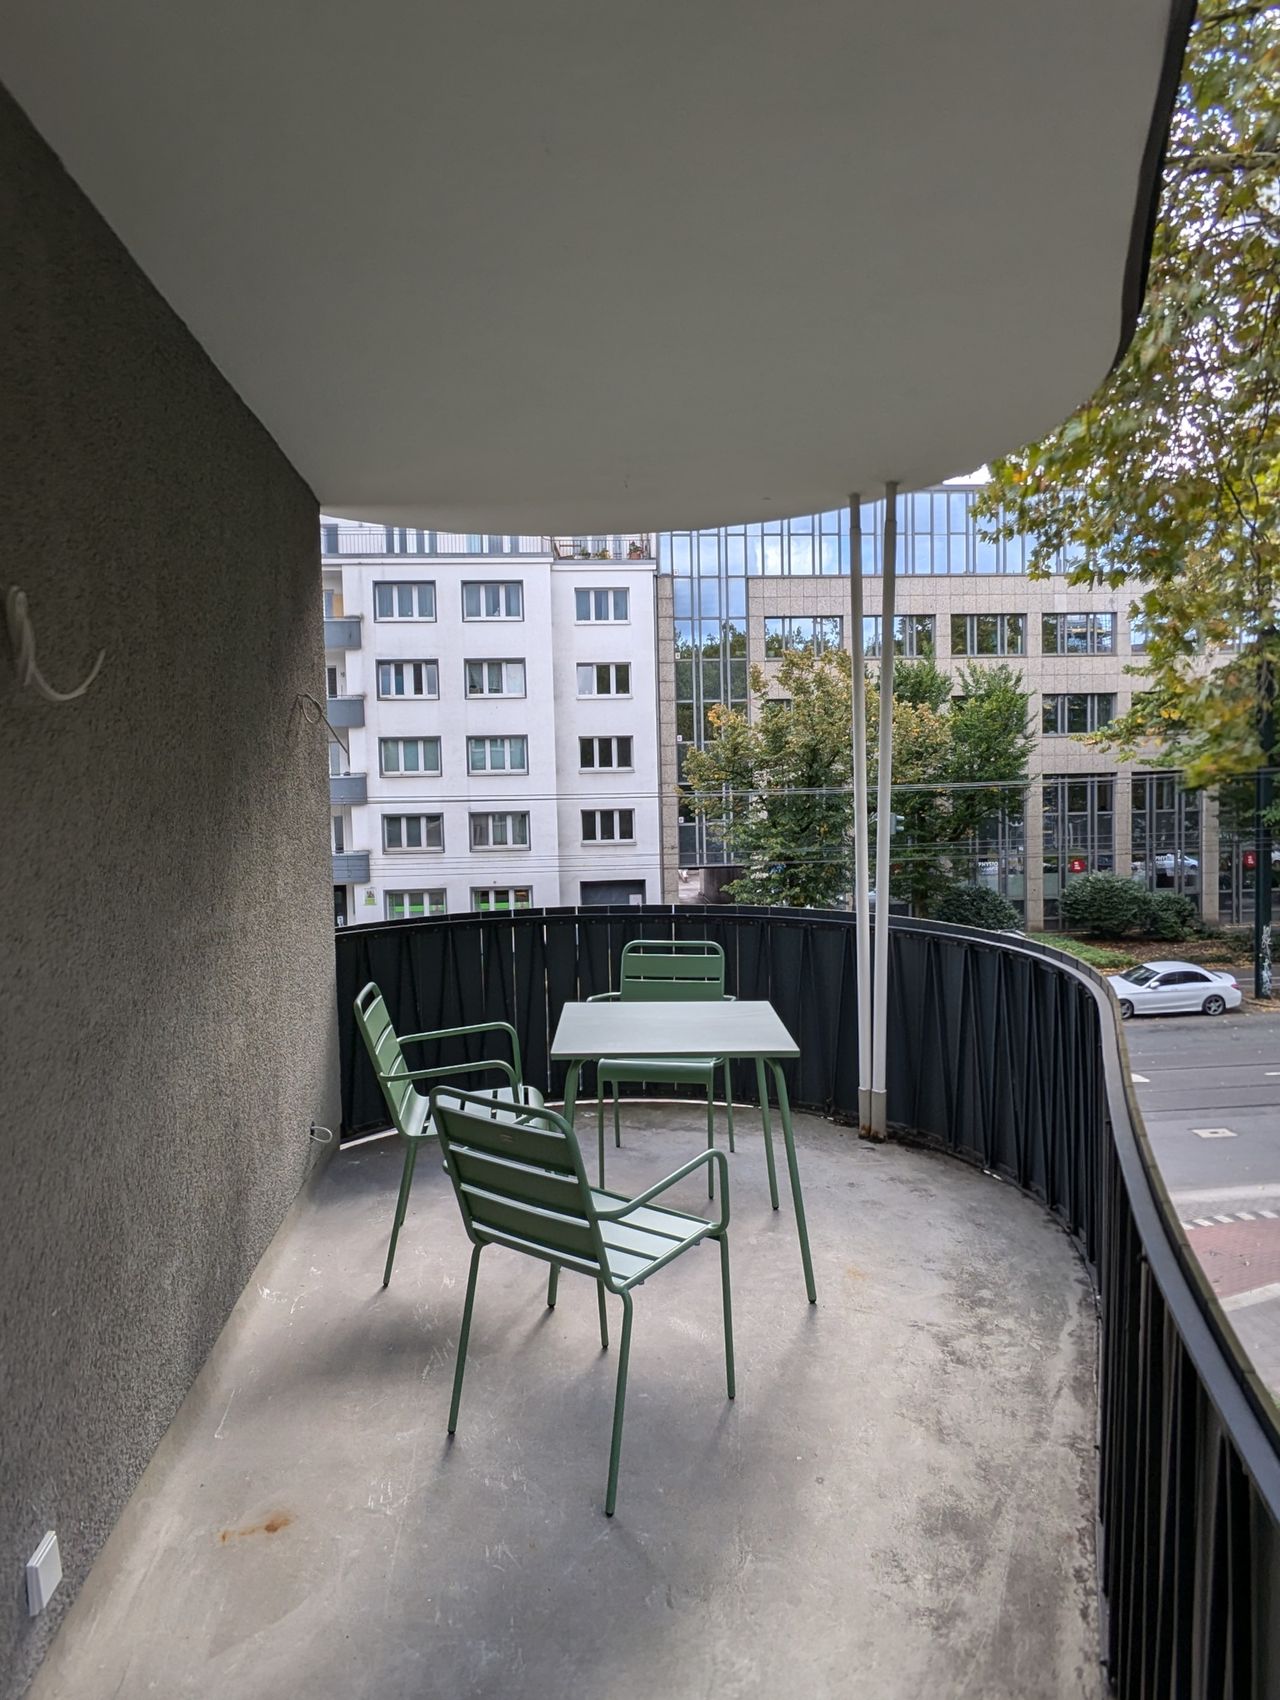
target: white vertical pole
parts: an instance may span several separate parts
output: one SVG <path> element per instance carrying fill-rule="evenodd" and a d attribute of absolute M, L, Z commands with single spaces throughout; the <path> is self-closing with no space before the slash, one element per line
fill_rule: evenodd
<path fill-rule="evenodd" d="M 883 541 L 877 797 L 876 916 L 874 943 L 874 966 L 870 1135 L 881 1140 L 887 1135 L 887 1010 L 892 800 L 892 741 L 895 587 L 897 528 L 896 510 L 897 484 L 892 482 L 885 485 L 885 515 Z"/>
<path fill-rule="evenodd" d="M 859 1128 L 864 1134 L 869 1132 L 872 1058 L 872 988 L 869 895 L 870 876 L 869 853 L 865 674 L 866 666 L 863 624 L 864 588 L 862 579 L 860 497 L 856 491 L 849 496 L 851 573 L 852 667 L 852 766 L 854 831 L 853 835 L 855 932 L 859 1075 Z"/>

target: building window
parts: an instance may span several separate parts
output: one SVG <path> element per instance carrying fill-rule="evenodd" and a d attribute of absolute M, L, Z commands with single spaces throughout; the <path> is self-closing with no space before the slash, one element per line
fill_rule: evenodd
<path fill-rule="evenodd" d="M 527 738 L 522 736 L 469 737 L 467 741 L 468 773 L 528 773 Z"/>
<path fill-rule="evenodd" d="M 1025 635 L 1026 617 L 1022 614 L 960 614 L 951 616 L 951 652 L 953 656 L 1022 655 L 1025 651 Z"/>
<path fill-rule="evenodd" d="M 788 649 L 816 654 L 833 649 L 839 649 L 843 642 L 843 619 L 838 616 L 783 616 L 766 618 L 764 622 L 764 652 L 767 658 L 781 657 Z"/>
<path fill-rule="evenodd" d="M 633 766 L 633 739 L 629 736 L 615 737 L 583 737 L 579 738 L 580 754 L 580 769 L 585 770 L 631 771 Z"/>
<path fill-rule="evenodd" d="M 577 668 L 578 697 L 605 696 L 630 696 L 630 663 L 618 663 L 579 664 Z"/>
<path fill-rule="evenodd" d="M 324 619 L 332 619 L 338 617 L 338 606 L 341 599 L 340 592 L 333 589 L 324 589 L 323 595 Z"/>
<path fill-rule="evenodd" d="M 502 912 L 518 909 L 528 909 L 531 905 L 531 888 L 525 887 L 505 888 L 472 888 L 471 894 L 473 911 L 480 913 Z"/>
<path fill-rule="evenodd" d="M 634 843 L 634 811 L 629 809 L 582 810 L 582 838 L 584 843 L 607 842 Z"/>
<path fill-rule="evenodd" d="M 1130 651 L 1135 654 L 1144 654 L 1148 648 L 1150 629 L 1145 618 L 1136 605 L 1131 610 L 1129 618 Z"/>
<path fill-rule="evenodd" d="M 447 913 L 446 891 L 441 889 L 429 890 L 387 891 L 384 896 L 385 918 L 390 921 L 420 918 Z"/>
<path fill-rule="evenodd" d="M 379 699 L 434 699 L 439 697 L 438 666 L 436 660 L 401 661 L 378 661 L 377 666 L 378 693 Z"/>
<path fill-rule="evenodd" d="M 342 694 L 341 687 L 343 681 L 340 680 L 339 669 L 335 666 L 327 666 L 326 671 L 326 686 L 327 696 L 331 699 L 336 698 Z"/>
<path fill-rule="evenodd" d="M 329 777 L 337 777 L 345 775 L 349 771 L 347 752 L 341 744 L 335 740 L 331 740 L 328 747 L 329 753 Z"/>
<path fill-rule="evenodd" d="M 374 615 L 376 621 L 391 621 L 432 620 L 436 619 L 435 586 L 433 582 L 419 581 L 406 582 L 375 582 L 374 587 Z"/>
<path fill-rule="evenodd" d="M 462 587 L 463 619 L 470 621 L 523 620 L 523 586 L 521 581 L 465 582 Z"/>
<path fill-rule="evenodd" d="M 525 693 L 525 664 L 523 660 L 487 661 L 476 660 L 465 662 L 466 696 L 471 697 L 523 697 Z"/>
<path fill-rule="evenodd" d="M 1134 773 L 1131 783 L 1132 876 L 1154 891 L 1170 890 L 1192 897 L 1198 904 L 1201 884 L 1200 794 L 1182 790 L 1174 773 Z"/>
<path fill-rule="evenodd" d="M 1111 613 L 1072 613 L 1068 614 L 1045 614 L 1042 619 L 1042 649 L 1045 654 L 1114 654 L 1115 636 L 1115 615 Z"/>
<path fill-rule="evenodd" d="M 344 816 L 340 813 L 332 814 L 332 834 L 333 852 L 338 855 L 345 854 L 345 833 Z"/>
<path fill-rule="evenodd" d="M 441 772 L 441 741 L 439 737 L 418 738 L 380 738 L 379 743 L 380 772 L 385 776 L 424 775 L 438 777 Z"/>
<path fill-rule="evenodd" d="M 470 842 L 472 850 L 489 849 L 527 849 L 529 845 L 529 813 L 502 811 L 497 812 L 471 813 L 470 818 Z"/>
<path fill-rule="evenodd" d="M 577 588 L 575 592 L 576 623 L 626 623 L 629 619 L 629 591 L 625 589 L 597 589 Z"/>
<path fill-rule="evenodd" d="M 1042 699 L 1042 732 L 1046 735 L 1068 735 L 1092 732 L 1105 725 L 1114 718 L 1115 698 L 1113 693 L 1071 693 L 1067 694 L 1045 694 Z"/>
<path fill-rule="evenodd" d="M 442 851 L 444 847 L 443 836 L 443 816 L 439 814 L 384 814 L 382 818 L 383 848 L 387 851 L 415 850 L 420 851 Z"/>
<path fill-rule="evenodd" d="M 894 620 L 895 642 L 894 655 L 910 658 L 932 657 L 935 652 L 935 623 L 933 615 L 899 615 Z M 864 654 L 869 658 L 878 658 L 881 653 L 881 616 L 865 616 L 863 620 Z"/>
<path fill-rule="evenodd" d="M 1115 787 L 1113 778 L 1064 775 L 1047 775 L 1043 784 L 1043 875 L 1045 924 L 1056 926 L 1060 920 L 1059 901 L 1062 890 L 1071 879 L 1092 872 L 1114 872 L 1114 809 Z"/>

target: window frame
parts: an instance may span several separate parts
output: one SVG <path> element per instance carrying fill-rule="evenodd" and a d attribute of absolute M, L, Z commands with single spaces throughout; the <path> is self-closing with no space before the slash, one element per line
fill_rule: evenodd
<path fill-rule="evenodd" d="M 438 855 L 444 853 L 444 812 L 411 811 L 403 812 L 393 810 L 380 813 L 382 853 L 394 856 L 407 855 Z M 419 845 L 402 844 L 394 846 L 388 842 L 389 835 L 388 826 L 393 819 L 402 822 L 415 819 L 423 822 L 423 843 Z M 429 822 L 438 822 L 439 844 L 427 843 L 431 830 Z"/>
<path fill-rule="evenodd" d="M 509 657 L 505 658 L 471 658 L 464 660 L 464 696 L 469 700 L 513 700 L 527 698 L 527 666 L 524 658 Z M 470 683 L 470 669 L 477 667 L 487 669 L 497 666 L 502 669 L 503 689 L 496 691 L 486 689 L 472 690 Z M 521 686 L 519 690 L 507 689 L 508 668 L 519 667 L 521 676 Z M 487 670 L 484 675 L 487 682 L 488 676 Z"/>
<path fill-rule="evenodd" d="M 634 773 L 634 736 L 626 734 L 608 735 L 583 735 L 579 734 L 579 772 L 595 774 L 624 773 Z M 627 743 L 630 760 L 627 764 L 602 764 L 598 759 L 600 745 L 613 746 L 613 753 L 617 755 L 617 745 Z M 585 764 L 582 759 L 584 746 L 591 745 L 596 759 L 590 764 Z"/>
<path fill-rule="evenodd" d="M 515 623 L 524 621 L 524 580 L 464 580 L 461 585 L 460 597 L 463 623 Z M 484 596 L 480 596 L 481 612 L 467 613 L 467 593 L 470 589 L 479 592 L 498 590 L 503 612 L 491 613 L 483 611 Z M 508 608 L 509 594 L 514 589 L 518 594 L 519 612 L 511 613 Z"/>
<path fill-rule="evenodd" d="M 626 700 L 632 697 L 631 661 L 626 660 L 597 662 L 577 662 L 576 667 L 577 696 L 579 700 Z M 601 669 L 607 669 L 611 684 L 616 687 L 619 670 L 626 670 L 626 690 L 611 689 L 604 691 L 594 688 L 584 692 L 582 688 L 582 674 L 589 669 L 593 677 L 593 683 L 598 686 Z"/>
<path fill-rule="evenodd" d="M 376 580 L 372 587 L 373 616 L 376 624 L 431 623 L 436 622 L 438 605 L 435 580 Z M 382 615 L 378 611 L 378 592 L 384 589 L 396 592 L 406 589 L 412 591 L 415 609 L 419 609 L 424 589 L 430 593 L 431 612 L 425 615 L 419 611 L 407 615 L 397 612 Z M 392 600 L 399 602 L 398 594 Z"/>
<path fill-rule="evenodd" d="M 421 889 L 384 890 L 384 919 L 388 921 L 398 921 L 424 919 L 447 914 L 447 888 L 419 888 Z M 392 914 L 393 899 L 408 899 L 417 897 L 425 901 L 421 912 L 410 911 L 406 903 L 405 913 Z"/>
<path fill-rule="evenodd" d="M 439 685 L 439 661 L 433 658 L 414 658 L 408 659 L 386 658 L 375 660 L 375 679 L 377 700 L 391 702 L 438 701 L 440 696 Z M 383 692 L 383 668 L 392 670 L 392 679 L 395 669 L 422 668 L 424 683 L 434 678 L 434 690 L 428 688 L 421 691 Z"/>
<path fill-rule="evenodd" d="M 504 810 L 471 810 L 468 816 L 468 842 L 470 851 L 478 853 L 527 853 L 531 847 L 531 828 L 530 811 L 518 809 Z M 512 822 L 524 820 L 524 842 L 520 843 L 511 838 L 505 842 L 495 843 L 492 836 L 494 820 L 502 820 L 508 823 L 508 832 Z M 482 843 L 477 842 L 476 829 L 479 822 L 485 822 L 489 841 Z"/>
<path fill-rule="evenodd" d="M 442 777 L 442 738 L 438 735 L 421 735 L 402 737 L 384 737 L 380 735 L 378 739 L 379 776 L 395 779 L 412 778 L 434 779 Z M 403 757 L 403 746 L 408 743 L 422 746 L 435 745 L 436 766 L 432 768 L 424 766 L 415 769 L 403 767 L 389 768 L 385 765 L 385 745 L 400 745 L 400 756 Z"/>
<path fill-rule="evenodd" d="M 636 842 L 635 831 L 635 807 L 618 807 L 584 809 L 580 811 L 581 841 L 583 845 L 597 846 L 602 845 L 633 846 Z M 629 816 L 631 832 L 629 838 L 616 831 L 612 836 L 603 834 L 599 829 L 605 816 L 613 820 L 615 827 L 621 827 L 623 817 Z M 588 820 L 592 821 L 593 831 L 588 833 Z"/>
<path fill-rule="evenodd" d="M 574 586 L 575 606 L 575 624 L 583 626 L 617 626 L 630 624 L 630 586 Z M 600 617 L 592 611 L 584 617 L 580 611 L 581 604 L 579 599 L 585 596 L 590 599 L 589 606 L 594 610 L 595 598 L 602 595 L 608 597 L 610 609 L 616 607 L 615 599 L 620 596 L 624 599 L 625 612 L 620 618 L 614 611 Z"/>
<path fill-rule="evenodd" d="M 1041 692 L 1041 737 L 1087 736 L 1105 727 L 1116 715 L 1116 692 Z M 1070 701 L 1073 697 L 1084 699 L 1086 724 L 1083 728 L 1070 728 Z M 1098 705 L 1104 701 L 1110 703 L 1110 711 L 1105 718 L 1099 718 Z M 1055 705 L 1054 710 L 1057 724 L 1051 728 L 1046 722 L 1051 704 Z"/>
<path fill-rule="evenodd" d="M 1025 658 L 1028 615 L 1024 612 L 988 611 L 981 612 L 953 612 L 950 616 L 950 652 L 952 656 L 969 660 L 987 660 L 1012 656 Z M 996 649 L 984 652 L 976 647 L 979 620 L 996 620 Z M 1020 643 L 1018 648 L 1009 647 L 1010 622 L 1020 622 Z M 964 648 L 957 648 L 955 639 L 957 624 L 964 626 Z"/>
<path fill-rule="evenodd" d="M 471 913 L 480 914 L 504 914 L 532 908 L 532 886 L 492 887 L 470 887 Z M 491 897 L 500 891 L 510 899 L 517 899 L 501 905 L 483 905 L 477 900 L 483 897 Z M 522 892 L 525 899 L 522 903 L 518 899 Z"/>
<path fill-rule="evenodd" d="M 466 771 L 469 776 L 482 775 L 488 777 L 527 777 L 529 772 L 528 734 L 467 734 L 465 738 L 466 758 Z M 489 747 L 495 743 L 503 744 L 508 759 L 510 755 L 510 746 L 518 740 L 524 747 L 524 764 L 519 767 L 511 766 L 509 759 L 506 766 L 496 767 L 488 764 Z M 486 765 L 474 766 L 472 758 L 474 745 L 483 745 L 486 749 Z"/>

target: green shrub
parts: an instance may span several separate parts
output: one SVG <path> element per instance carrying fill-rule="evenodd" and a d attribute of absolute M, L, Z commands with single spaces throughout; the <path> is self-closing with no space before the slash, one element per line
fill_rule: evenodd
<path fill-rule="evenodd" d="M 933 905 L 933 918 L 952 924 L 997 930 L 1008 930 L 1019 927 L 1020 918 L 1014 906 L 998 893 L 983 886 L 956 884 L 945 889 Z"/>
<path fill-rule="evenodd" d="M 1144 928 L 1148 936 L 1164 940 L 1183 940 L 1193 935 L 1198 930 L 1199 918 L 1195 903 L 1188 897 L 1173 892 L 1165 891 L 1148 895 L 1148 913 Z"/>
<path fill-rule="evenodd" d="M 1070 930 L 1107 938 L 1119 938 L 1132 931 L 1145 929 L 1150 911 L 1150 895 L 1140 883 L 1112 874 L 1099 873 L 1084 875 L 1067 881 L 1060 899 L 1060 912 L 1063 921 Z"/>

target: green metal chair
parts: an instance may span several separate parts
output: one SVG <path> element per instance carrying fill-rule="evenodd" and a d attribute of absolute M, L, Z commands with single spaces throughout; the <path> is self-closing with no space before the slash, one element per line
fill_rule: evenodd
<path fill-rule="evenodd" d="M 597 1283 L 602 1350 L 608 1347 L 606 1292 L 622 1297 L 623 1311 L 605 1510 L 612 1517 L 615 1508 L 632 1324 L 632 1290 L 704 1238 L 719 1241 L 728 1398 L 735 1395 L 728 1237 L 729 1200 L 726 1158 L 719 1150 L 702 1153 L 632 1199 L 591 1188 L 573 1129 L 560 1115 L 544 1108 L 524 1108 L 446 1086 L 431 1091 L 431 1114 L 472 1249 L 448 1427 L 451 1436 L 456 1430 L 480 1257 L 487 1245 L 504 1246 L 550 1264 L 547 1305 L 554 1308 L 560 1268 L 584 1274 Z M 718 1221 L 651 1205 L 650 1201 L 702 1165 L 720 1167 L 721 1194 Z"/>
<path fill-rule="evenodd" d="M 623 946 L 618 991 L 601 994 L 587 1001 L 724 1001 L 725 963 L 722 947 L 712 941 L 640 939 Z M 602 1058 L 597 1065 L 597 1127 L 599 1182 L 605 1184 L 604 1110 L 606 1091 L 611 1095 L 615 1147 L 620 1147 L 619 1093 L 622 1083 L 701 1084 L 707 1095 L 707 1149 L 714 1148 L 714 1106 L 717 1072 L 723 1070 L 729 1149 L 735 1151 L 732 1095 L 728 1059 L 711 1057 L 681 1058 L 648 1057 L 640 1059 Z M 714 1170 L 708 1170 L 708 1197 L 714 1197 Z"/>
<path fill-rule="evenodd" d="M 382 1286 L 389 1285 L 400 1230 L 406 1215 L 419 1144 L 434 1134 L 428 1097 L 416 1090 L 412 1082 L 478 1072 L 500 1072 L 508 1083 L 483 1094 L 491 1102 L 541 1107 L 544 1095 L 522 1082 L 520 1046 L 514 1027 L 496 1022 L 397 1036 L 378 985 L 371 981 L 361 990 L 354 1002 L 356 1023 L 362 1035 L 392 1121 L 407 1145 Z M 402 1046 L 481 1034 L 498 1032 L 509 1037 L 513 1060 L 489 1059 L 409 1071 L 402 1054 Z"/>

